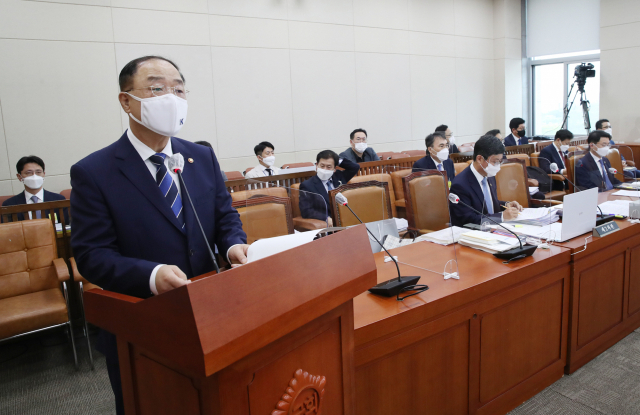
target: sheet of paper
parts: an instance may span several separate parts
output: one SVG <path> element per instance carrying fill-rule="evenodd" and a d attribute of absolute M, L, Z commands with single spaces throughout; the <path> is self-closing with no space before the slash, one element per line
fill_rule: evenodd
<path fill-rule="evenodd" d="M 632 190 L 621 190 L 614 193 L 613 192 L 613 196 L 623 196 L 640 197 L 640 191 Z"/>
<path fill-rule="evenodd" d="M 531 187 L 530 185 L 529 190 L 530 195 L 532 195 L 538 192 L 539 191 L 539 187 Z"/>
<path fill-rule="evenodd" d="M 517 225 L 503 223 L 503 226 L 519 234 L 529 236 L 547 239 L 559 240 L 561 236 L 561 231 L 562 223 L 553 223 L 548 226 Z"/>
<path fill-rule="evenodd" d="M 250 245 L 247 254 L 247 263 L 252 262 L 299 246 L 313 241 L 314 237 L 318 234 L 320 230 L 316 230 L 291 234 L 277 237 L 262 239 L 259 240 Z"/>
<path fill-rule="evenodd" d="M 514 221 L 525 220 L 539 219 L 544 217 L 548 215 L 553 209 L 544 207 L 542 208 L 525 208 L 518 216 Z"/>
<path fill-rule="evenodd" d="M 406 230 L 408 227 L 408 223 L 407 219 L 401 218 L 394 218 L 397 228 L 399 232 L 402 231 Z"/>
<path fill-rule="evenodd" d="M 429 233 L 421 236 L 416 239 L 447 245 L 458 241 L 461 235 L 469 231 L 467 228 L 452 226 L 452 227 Z"/>
<path fill-rule="evenodd" d="M 629 216 L 629 206 L 630 200 L 616 200 L 614 201 L 608 201 L 598 205 L 602 211 L 603 214 L 618 215 Z"/>

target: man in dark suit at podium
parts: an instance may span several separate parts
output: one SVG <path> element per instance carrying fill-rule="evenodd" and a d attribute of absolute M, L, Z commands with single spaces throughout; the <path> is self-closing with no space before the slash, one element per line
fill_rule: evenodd
<path fill-rule="evenodd" d="M 497 195 L 495 175 L 499 172 L 504 151 L 504 147 L 498 138 L 491 136 L 483 136 L 475 144 L 472 164 L 455 177 L 452 183 L 451 192 L 457 195 L 462 203 L 450 204 L 451 224 L 460 227 L 468 223 L 479 224 L 483 223 L 483 216 L 464 205 L 469 206 L 498 222 L 505 221 L 516 218 L 522 207 L 515 201 L 506 203 L 498 200 Z"/>
<path fill-rule="evenodd" d="M 525 136 L 526 131 L 525 126 L 525 120 L 521 118 L 514 118 L 510 121 L 509 126 L 511 133 L 504 138 L 504 146 L 506 147 L 511 146 L 524 145 L 528 144 L 529 138 Z"/>
<path fill-rule="evenodd" d="M 129 128 L 118 141 L 86 157 L 71 168 L 73 223 L 72 246 L 80 273 L 88 280 L 107 290 L 142 298 L 146 298 L 187 284 L 189 278 L 212 271 L 214 267 L 192 209 L 185 196 L 188 190 L 210 245 L 215 245 L 231 264 L 245 263 L 248 246 L 237 211 L 231 207 L 231 199 L 223 182 L 218 162 L 212 149 L 174 137 L 187 119 L 187 95 L 182 74 L 174 63 L 161 57 L 147 56 L 129 62 L 121 71 L 119 79 L 121 92 L 118 97 L 123 110 L 129 115 Z M 116 340 L 112 334 L 101 331 L 97 348 L 106 355 L 109 375 L 116 400 L 117 414 L 124 414 Z M 175 153 L 183 154 L 185 161 L 183 176 L 187 189 L 183 189 L 176 175 L 167 168 L 168 160 Z"/>
<path fill-rule="evenodd" d="M 590 152 L 580 159 L 578 161 L 575 168 L 576 185 L 582 189 L 588 189 L 597 187 L 601 191 L 605 191 L 610 190 L 622 183 L 610 172 L 611 166 L 610 161 L 606 157 L 609 151 L 609 142 L 611 139 L 611 135 L 601 130 L 597 130 L 590 133 L 587 140 L 590 150 Z"/>
<path fill-rule="evenodd" d="M 449 150 L 446 137 L 443 132 L 436 132 L 426 137 L 425 142 L 427 149 L 427 155 L 423 158 L 416 161 L 412 167 L 412 172 L 417 172 L 432 169 L 432 170 L 445 171 L 450 182 L 455 176 L 455 169 L 453 161 L 448 158 Z"/>
<path fill-rule="evenodd" d="M 345 158 L 340 160 L 338 154 L 330 150 L 325 150 L 318 153 L 316 165 L 317 174 L 301 183 L 300 188 L 299 206 L 303 218 L 316 219 L 326 221 L 332 226 L 330 202 L 328 191 L 347 183 L 357 174 L 360 167 L 359 164 L 353 162 Z M 335 167 L 341 167 L 345 171 L 338 171 Z"/>

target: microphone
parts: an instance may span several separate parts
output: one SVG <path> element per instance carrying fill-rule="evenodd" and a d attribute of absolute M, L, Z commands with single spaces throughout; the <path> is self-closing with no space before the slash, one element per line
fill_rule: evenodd
<path fill-rule="evenodd" d="M 201 231 L 204 240 L 207 247 L 215 269 L 218 274 L 220 273 L 218 265 L 213 252 L 208 241 L 192 201 L 185 183 L 182 176 L 182 172 L 184 167 L 184 157 L 180 153 L 176 153 L 168 159 L 168 169 L 173 172 L 177 174 L 180 181 L 181 187 L 184 191 L 184 195 L 185 194 L 194 213 L 197 222 Z"/>
<path fill-rule="evenodd" d="M 454 204 L 460 203 L 494 223 L 514 235 L 518 241 L 520 246 L 507 251 L 495 253 L 494 256 L 501 259 L 505 259 L 509 261 L 524 258 L 533 254 L 537 248 L 537 246 L 523 247 L 522 243 L 518 235 L 494 220 L 490 217 L 477 210 L 465 203 L 461 201 L 459 197 L 453 193 L 449 193 L 449 201 Z"/>
<path fill-rule="evenodd" d="M 613 174 L 617 174 L 618 173 L 616 169 L 612 167 L 611 166 L 608 170 L 609 172 Z"/>
<path fill-rule="evenodd" d="M 368 290 L 371 293 L 387 297 L 397 296 L 403 290 L 407 291 L 412 289 L 408 287 L 414 287 L 420 278 L 419 276 L 401 277 L 398 263 L 395 259 L 369 229 L 365 226 L 365 227 L 369 233 L 388 255 L 395 264 L 397 269 L 398 277 L 378 284 Z M 335 199 L 340 204 L 347 207 L 360 223 L 364 224 L 348 204 L 348 201 L 346 197 L 340 193 L 337 193 Z M 425 285 L 419 287 L 419 292 L 426 291 L 429 287 Z"/>

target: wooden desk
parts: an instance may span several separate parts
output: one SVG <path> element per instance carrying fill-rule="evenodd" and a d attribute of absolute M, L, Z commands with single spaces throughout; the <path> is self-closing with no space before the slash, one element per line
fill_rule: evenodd
<path fill-rule="evenodd" d="M 568 353 L 566 373 L 572 373 L 619 341 L 640 326 L 640 225 L 634 225 L 625 220 L 615 220 L 621 230 L 602 238 L 590 238 L 586 250 L 583 251 L 587 234 L 557 245 L 570 249 L 573 253 L 571 265 L 571 301 L 568 346 Z M 616 190 L 599 194 L 599 203 L 610 200 L 630 198 L 611 196 Z"/>
<path fill-rule="evenodd" d="M 500 414 L 508 412 L 561 377 L 566 363 L 566 347 L 568 323 L 570 274 L 570 252 L 565 248 L 553 247 L 549 250 L 539 250 L 531 257 L 506 265 L 489 254 L 455 244 L 461 280 L 444 280 L 443 276 L 406 265 L 400 265 L 403 275 L 421 275 L 420 283 L 430 285 L 428 291 L 400 302 L 393 298 L 381 298 L 365 292 L 354 299 L 356 382 L 356 413 L 361 414 Z M 454 257 L 454 247 L 422 242 L 393 250 L 399 261 L 442 272 L 446 261 Z M 379 283 L 397 275 L 393 263 L 384 263 L 382 254 L 375 254 Z"/>

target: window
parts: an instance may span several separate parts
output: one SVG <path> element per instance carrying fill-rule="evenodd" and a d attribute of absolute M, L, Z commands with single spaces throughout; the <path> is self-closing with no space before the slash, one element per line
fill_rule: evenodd
<path fill-rule="evenodd" d="M 533 134 L 541 136 L 554 136 L 556 131 L 561 128 L 564 115 L 564 108 L 569 98 L 569 105 L 577 92 L 577 83 L 574 87 L 571 96 L 567 97 L 575 80 L 574 75 L 575 68 L 583 62 L 593 64 L 596 72 L 595 77 L 587 78 L 585 86 L 585 95 L 590 104 L 589 114 L 591 131 L 595 129 L 595 123 L 600 117 L 599 110 L 600 88 L 600 72 L 599 51 L 589 51 L 587 56 L 577 57 L 573 54 L 534 58 L 530 59 L 530 63 L 532 70 L 532 104 Z M 583 112 L 580 103 L 580 96 L 578 92 L 568 117 L 566 127 L 576 135 L 585 135 L 586 131 L 584 127 Z"/>

